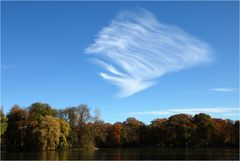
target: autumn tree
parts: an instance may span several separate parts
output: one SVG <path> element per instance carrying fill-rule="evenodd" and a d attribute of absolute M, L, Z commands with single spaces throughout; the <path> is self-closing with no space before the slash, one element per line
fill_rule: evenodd
<path fill-rule="evenodd" d="M 239 124 L 239 120 L 237 120 L 236 122 L 235 120 L 234 127 L 234 131 L 233 135 L 234 141 L 233 145 L 237 147 L 239 147 L 239 135 L 240 137 L 239 132 L 240 129 Z"/>
<path fill-rule="evenodd" d="M 109 145 L 115 147 L 120 147 L 121 145 L 121 131 L 123 127 L 123 125 L 119 122 L 115 123 L 115 124 L 111 126 L 111 128 L 109 132 L 110 132 L 109 135 Z"/>
<path fill-rule="evenodd" d="M 69 125 L 66 121 L 62 119 L 58 119 L 58 122 L 60 126 L 60 132 L 59 143 L 58 148 L 61 149 L 65 149 L 63 148 L 68 147 L 68 143 L 67 139 L 69 135 L 70 130 L 70 126 Z"/>
<path fill-rule="evenodd" d="M 239 146 L 239 121 L 235 121 L 212 118 L 208 115 L 203 113 L 198 114 L 193 117 L 191 115 L 183 114 L 174 115 L 166 119 L 161 119 L 159 118 L 152 121 L 150 125 L 146 125 L 135 118 L 128 118 L 123 122 L 117 122 L 113 124 L 105 123 L 100 117 L 100 111 L 96 110 L 93 118 L 90 113 L 90 108 L 84 104 L 59 110 L 57 111 L 47 104 L 43 103 L 34 103 L 25 110 L 16 105 L 12 107 L 6 118 L 0 110 L 1 122 L 1 136 L 6 128 L 4 139 L 9 150 L 54 150 L 68 148 L 89 148 L 91 149 L 95 147 L 135 147 L 146 146 L 167 147 L 171 146 L 186 147 L 193 146 L 197 147 L 216 146 Z"/>
<path fill-rule="evenodd" d="M 7 128 L 7 121 L 8 119 L 7 118 L 2 111 L 1 109 L 0 111 L 0 135 L 2 136 L 5 132 Z"/>
<path fill-rule="evenodd" d="M 237 139 L 235 135 L 236 131 L 235 130 L 234 122 L 230 120 L 217 119 L 213 119 L 214 127 L 213 134 L 212 134 L 213 136 L 211 142 L 212 140 L 212 145 L 218 146 L 222 146 L 225 145 L 230 146 L 235 145 L 235 140 Z"/>
<path fill-rule="evenodd" d="M 80 129 L 80 146 L 83 148 L 87 149 L 91 149 L 95 148 L 94 132 L 94 124 L 91 122 L 84 124 Z"/>
<path fill-rule="evenodd" d="M 94 127 L 90 124 L 88 124 L 91 120 L 90 110 L 87 105 L 81 104 L 81 105 L 73 107 L 70 107 L 63 110 L 59 110 L 58 112 L 58 116 L 68 122 L 70 126 L 69 139 L 69 143 L 71 147 L 94 147 L 91 145 L 94 145 Z"/>
<path fill-rule="evenodd" d="M 68 145 L 70 147 L 75 147 L 79 145 L 79 140 L 78 135 L 79 131 L 78 122 L 78 117 L 77 108 L 75 107 L 69 107 L 62 110 L 59 110 L 58 113 L 58 117 L 64 120 L 69 124 L 70 128 L 69 134 Z"/>
<path fill-rule="evenodd" d="M 60 132 L 60 126 L 57 118 L 55 118 L 51 116 L 45 115 L 47 116 L 42 117 L 40 123 L 39 121 L 39 125 L 37 128 L 38 141 L 39 143 L 38 148 L 41 150 L 56 150 L 59 144 Z"/>
<path fill-rule="evenodd" d="M 6 149 L 6 137 L 5 132 L 7 128 L 8 122 L 7 124 L 8 119 L 7 118 L 2 111 L 1 109 L 0 111 L 0 140 L 1 148 L 2 150 Z"/>
<path fill-rule="evenodd" d="M 66 147 L 67 145 L 67 139 L 69 131 L 69 126 L 64 120 L 51 116 L 47 115 L 43 117 L 41 117 L 41 119 L 38 125 L 34 130 L 36 131 L 34 132 L 37 137 L 38 145 L 38 149 L 41 150 L 51 150 L 62 149 Z"/>
<path fill-rule="evenodd" d="M 7 113 L 8 124 L 6 132 L 7 140 L 7 145 L 8 149 L 12 150 L 15 149 L 23 149 L 25 143 L 26 133 L 25 129 L 26 127 L 26 122 L 27 112 L 19 106 L 15 105 L 16 106 L 13 106 L 8 114 Z"/>
<path fill-rule="evenodd" d="M 127 118 L 126 121 L 123 122 L 124 129 L 126 130 L 127 135 L 126 139 L 126 143 L 124 143 L 128 146 L 139 146 L 140 144 L 141 128 L 145 125 L 142 122 L 137 120 L 138 119 L 132 118 Z"/>
<path fill-rule="evenodd" d="M 95 109 L 94 114 L 93 120 L 94 122 L 94 136 L 95 146 L 98 147 L 102 147 L 107 144 L 106 143 L 108 134 L 108 132 L 109 124 L 105 124 L 103 120 L 101 120 L 101 114 L 99 109 Z"/>
<path fill-rule="evenodd" d="M 28 149 L 50 150 L 54 150 L 58 148 L 63 148 L 67 146 L 67 137 L 69 133 L 69 125 L 65 121 L 55 117 L 57 114 L 56 110 L 47 104 L 43 103 L 33 103 L 28 109 L 28 115 L 26 123 L 26 132 L 29 137 L 26 141 L 26 145 L 25 148 Z"/>
<path fill-rule="evenodd" d="M 73 127 L 77 125 L 77 111 L 75 107 L 69 107 L 67 108 L 62 110 L 61 108 L 58 112 L 58 117 L 63 119 L 68 122 L 68 125 L 69 123 L 70 127 Z"/>
<path fill-rule="evenodd" d="M 145 139 L 148 145 L 163 147 L 165 144 L 165 142 L 168 136 L 167 135 L 167 130 L 166 125 L 167 119 L 156 119 L 151 122 L 152 123 L 148 126 L 147 137 L 146 135 Z"/>

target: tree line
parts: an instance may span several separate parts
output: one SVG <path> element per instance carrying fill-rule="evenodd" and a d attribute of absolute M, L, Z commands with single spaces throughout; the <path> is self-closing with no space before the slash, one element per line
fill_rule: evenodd
<path fill-rule="evenodd" d="M 239 147 L 239 121 L 235 121 L 212 118 L 208 115 L 203 113 L 196 114 L 195 116 L 184 114 L 180 114 L 174 115 L 166 119 L 155 119 L 148 125 L 132 117 L 128 118 L 123 122 L 117 122 L 113 124 L 107 123 L 100 119 L 100 111 L 96 110 L 95 115 L 91 116 L 89 106 L 82 104 L 78 106 L 57 110 L 53 108 L 49 105 L 44 103 L 33 103 L 29 108 L 22 108 L 16 105 L 12 107 L 9 113 L 5 116 L 2 111 L 0 112 L 1 130 L 1 148 L 7 150 L 55 150 L 79 148 L 87 148 L 120 147 L 194 147 L 225 146 L 230 146 Z"/>

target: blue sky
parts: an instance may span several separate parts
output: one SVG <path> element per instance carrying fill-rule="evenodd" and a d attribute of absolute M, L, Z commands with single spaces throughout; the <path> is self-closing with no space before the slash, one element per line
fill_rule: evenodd
<path fill-rule="evenodd" d="M 83 103 L 88 104 L 91 109 L 97 108 L 101 110 L 102 119 L 108 122 L 122 121 L 131 116 L 147 123 L 156 118 L 168 117 L 173 114 L 182 112 L 192 114 L 203 111 L 214 117 L 227 118 L 235 120 L 239 119 L 238 82 L 239 39 L 238 2 L 1 2 L 1 29 L 2 33 L 1 72 L 1 103 L 6 114 L 15 103 L 25 108 L 34 102 L 45 102 L 56 108 L 62 108 Z M 144 17 L 145 12 L 155 16 L 155 20 L 160 24 L 164 24 L 167 29 L 166 34 L 172 36 L 173 41 L 177 42 L 174 34 L 182 35 L 187 42 L 181 49 L 173 47 L 170 43 L 158 43 L 159 38 L 165 39 L 158 24 L 156 28 L 158 35 L 154 32 L 139 38 L 132 37 L 138 46 L 151 49 L 151 54 L 159 54 L 158 47 L 167 48 L 169 54 L 180 51 L 182 59 L 172 58 L 177 66 L 167 62 L 164 71 L 161 63 L 152 64 L 159 72 L 147 72 L 149 68 L 143 68 L 144 76 L 135 74 L 131 69 L 141 69 L 133 63 L 129 71 L 123 66 L 119 66 L 117 57 L 112 60 L 108 58 L 107 52 L 117 50 L 112 46 L 106 46 L 106 49 L 98 53 L 97 40 L 102 41 L 105 34 L 115 37 L 124 35 L 129 36 L 131 29 L 118 31 L 119 25 L 128 21 L 128 16 L 136 22 L 138 17 L 144 16 L 137 25 L 143 25 L 150 17 Z M 112 64 L 115 70 L 128 75 L 120 78 L 115 75 L 109 79 L 110 74 L 105 70 Z M 134 78 L 133 83 L 126 85 L 129 81 L 125 78 L 131 77 L 138 78 L 136 83 Z M 124 61 L 130 60 L 127 56 L 128 52 L 117 51 L 123 54 Z M 112 29 L 117 32 L 106 33 L 102 31 L 107 28 Z M 141 53 L 142 49 L 135 55 L 142 59 L 141 55 L 149 52 Z M 190 49 L 191 45 L 198 49 L 194 53 Z M 125 11 L 136 14 L 136 16 L 126 15 Z M 165 57 L 172 59 L 169 55 L 155 55 Z M 120 14 L 124 14 L 120 20 L 116 17 Z M 158 48 L 149 48 L 155 43 Z M 95 44 L 90 53 L 88 49 Z M 149 59 L 145 62 L 150 63 L 154 60 Z M 126 50 L 130 53 L 136 54 L 131 50 Z M 192 61 L 191 56 L 198 58 Z M 103 41 L 105 45 L 111 43 Z M 210 62 L 204 58 L 211 58 Z M 143 86 L 147 82 L 151 85 Z M 136 88 L 130 89 L 135 84 Z M 140 38 L 144 43 L 140 44 Z M 154 36 L 153 40 L 148 38 Z M 190 55 L 185 55 L 188 51 Z"/>

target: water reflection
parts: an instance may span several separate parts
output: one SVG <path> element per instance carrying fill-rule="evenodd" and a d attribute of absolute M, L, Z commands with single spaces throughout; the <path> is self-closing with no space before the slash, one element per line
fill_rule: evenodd
<path fill-rule="evenodd" d="M 160 149 L 146 148 L 139 148 L 125 149 L 127 148 L 119 149 L 112 149 L 108 149 L 88 150 L 79 149 L 81 150 L 58 151 L 60 152 L 55 151 L 51 151 L 29 152 L 1 152 L 1 160 L 170 160 L 168 159 L 174 160 L 178 159 L 185 160 L 200 160 L 198 159 L 207 160 L 239 160 L 239 155 L 238 153 L 239 149 L 212 149 L 214 148 L 208 149 L 199 149 L 201 148 L 193 149 L 169 148 Z"/>
<path fill-rule="evenodd" d="M 40 151 L 40 152 L 36 154 L 38 154 L 38 158 L 41 160 L 49 160 L 47 159 L 54 160 L 59 160 L 58 153 L 57 153 L 53 151 Z"/>

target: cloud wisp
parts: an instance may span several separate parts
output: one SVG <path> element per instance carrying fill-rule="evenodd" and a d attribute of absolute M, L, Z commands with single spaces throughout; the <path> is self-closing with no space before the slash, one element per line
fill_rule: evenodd
<path fill-rule="evenodd" d="M 234 92 L 239 90 L 236 88 L 214 88 L 212 89 L 211 90 L 211 91 L 218 92 Z"/>
<path fill-rule="evenodd" d="M 1 69 L 10 69 L 15 67 L 16 66 L 10 65 L 1 64 Z"/>
<path fill-rule="evenodd" d="M 188 108 L 170 109 L 158 111 L 154 111 L 136 112 L 132 112 L 127 114 L 130 115 L 172 115 L 182 113 L 190 114 L 192 115 L 200 113 L 215 114 L 220 114 L 229 115 L 236 114 L 234 115 L 239 115 L 239 113 L 240 109 L 238 108 L 220 107 L 214 107 L 210 108 Z"/>
<path fill-rule="evenodd" d="M 90 53 L 96 57 L 100 63 L 107 71 L 98 74 L 102 77 L 120 88 L 118 95 L 120 97 L 126 97 L 152 86 L 156 83 L 158 78 L 168 73 L 178 71 L 199 64 L 206 63 L 211 61 L 211 49 L 208 44 L 187 33 L 178 27 L 171 25 L 169 25 L 159 22 L 152 13 L 143 9 L 138 9 L 136 12 L 124 11 L 118 14 L 112 21 L 109 26 L 105 27 L 99 32 L 95 42 L 86 49 L 86 53 Z"/>

